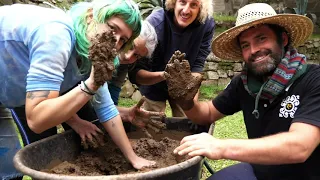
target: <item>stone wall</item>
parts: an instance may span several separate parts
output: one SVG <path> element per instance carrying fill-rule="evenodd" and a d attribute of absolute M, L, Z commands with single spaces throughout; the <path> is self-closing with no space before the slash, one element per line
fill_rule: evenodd
<path fill-rule="evenodd" d="M 311 64 L 320 64 L 320 38 L 316 38 L 311 40 L 310 40 L 305 43 L 302 46 L 298 47 L 298 52 L 302 54 L 305 54 L 307 58 L 307 62 Z"/>

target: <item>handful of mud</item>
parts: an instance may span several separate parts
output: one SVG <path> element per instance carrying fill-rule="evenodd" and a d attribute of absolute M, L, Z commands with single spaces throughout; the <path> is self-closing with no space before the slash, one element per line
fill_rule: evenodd
<path fill-rule="evenodd" d="M 192 134 L 188 132 L 172 130 L 165 130 L 160 134 L 155 133 L 151 135 L 155 138 L 154 139 L 144 138 L 144 134 L 140 131 L 136 131 L 128 133 L 128 136 L 134 151 L 138 156 L 158 162 L 154 165 L 156 166 L 137 171 L 132 166 L 126 159 L 118 147 L 113 142 L 109 136 L 105 136 L 104 142 L 105 140 L 104 146 L 100 146 L 96 148 L 90 148 L 81 152 L 81 154 L 77 157 L 75 161 L 69 162 L 67 161 L 63 162 L 59 162 L 59 165 L 43 171 L 50 173 L 59 174 L 79 176 L 111 175 L 133 173 L 150 171 L 156 169 L 170 166 L 187 160 L 187 156 L 177 156 L 173 154 L 173 150 L 179 145 L 180 141 L 183 137 Z"/>
<path fill-rule="evenodd" d="M 114 64 L 114 60 L 117 55 L 117 52 L 115 48 L 116 40 L 114 36 L 113 37 L 113 32 L 110 30 L 96 35 L 96 37 L 91 40 L 91 45 L 89 48 L 89 58 L 92 62 L 92 64 L 94 68 L 94 80 L 96 85 L 99 86 L 103 85 L 105 82 L 112 79 L 112 73 L 115 69 Z"/>

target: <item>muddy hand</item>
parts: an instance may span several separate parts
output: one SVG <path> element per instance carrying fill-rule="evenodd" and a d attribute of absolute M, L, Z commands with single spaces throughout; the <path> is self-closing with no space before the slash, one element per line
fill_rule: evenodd
<path fill-rule="evenodd" d="M 134 118 L 131 123 L 138 127 L 140 127 L 147 137 L 152 138 L 151 134 L 147 131 L 146 127 L 153 130 L 158 133 L 159 132 L 163 129 L 167 128 L 166 127 L 165 123 L 160 122 L 166 118 L 164 117 L 166 117 L 164 112 L 159 112 L 147 111 L 142 108 L 141 107 L 145 100 L 145 97 L 142 97 L 140 101 L 138 103 L 134 108 Z M 155 120 L 157 119 L 161 121 L 159 121 Z"/>
<path fill-rule="evenodd" d="M 166 124 L 159 121 L 155 122 L 154 123 L 152 119 L 151 122 L 150 120 L 148 124 L 147 122 L 146 128 L 141 128 L 145 135 L 149 138 L 153 139 L 153 137 L 149 132 L 147 129 L 151 129 L 152 130 L 156 133 L 160 133 L 163 129 L 166 129 Z"/>
<path fill-rule="evenodd" d="M 89 147 L 92 148 L 97 148 L 101 146 L 104 146 L 105 144 L 105 135 L 102 131 L 101 133 L 98 133 L 93 136 L 83 139 L 82 138 L 81 144 L 84 149 L 88 149 Z"/>
<path fill-rule="evenodd" d="M 71 117 L 70 120 L 66 121 L 66 122 L 80 137 L 84 148 L 88 148 L 90 146 L 95 147 L 95 145 L 94 146 L 89 144 L 90 140 L 91 141 L 97 142 L 94 144 L 100 145 L 102 145 L 104 142 L 100 140 L 104 140 L 100 137 L 102 136 L 103 138 L 103 133 L 96 125 L 91 122 L 82 119 L 76 114 Z"/>
<path fill-rule="evenodd" d="M 115 48 L 116 40 L 111 29 L 108 31 L 106 31 L 99 34 L 96 34 L 95 38 L 91 39 L 91 45 L 89 48 L 89 58 L 91 61 L 94 68 L 94 81 L 97 86 L 99 86 L 103 85 L 106 81 L 111 80 L 112 76 L 112 74 L 115 68 L 114 65 L 114 60 L 117 54 L 117 52 Z"/>
<path fill-rule="evenodd" d="M 165 68 L 165 75 L 168 87 L 169 96 L 180 104 L 184 102 L 185 101 L 189 101 L 193 100 L 193 99 L 197 93 L 202 81 L 202 75 L 196 76 L 191 73 L 190 66 L 188 61 L 184 59 L 185 55 L 183 52 L 183 55 L 180 51 L 176 51 L 172 56 Z"/>

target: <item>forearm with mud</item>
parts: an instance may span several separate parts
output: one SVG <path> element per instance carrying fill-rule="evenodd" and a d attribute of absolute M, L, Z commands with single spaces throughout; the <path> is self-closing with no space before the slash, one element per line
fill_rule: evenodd
<path fill-rule="evenodd" d="M 165 80 L 164 73 L 164 71 L 156 72 L 152 72 L 144 70 L 139 70 L 136 75 L 136 82 L 141 85 L 152 85 L 160 82 Z"/>
<path fill-rule="evenodd" d="M 49 97 L 50 99 L 45 99 L 34 105 L 29 104 L 27 100 L 26 107 L 26 112 L 28 125 L 32 131 L 36 133 L 40 133 L 46 130 L 64 122 L 68 120 L 80 110 L 93 96 L 89 96 L 84 92 L 77 86 L 67 93 L 59 97 L 59 92 L 55 91 L 50 91 Z M 95 86 L 91 82 L 93 81 L 86 80 L 87 85 L 94 90 L 96 90 Z M 55 93 L 50 96 L 51 93 Z"/>
<path fill-rule="evenodd" d="M 112 139 L 114 143 L 118 146 L 124 155 L 131 163 L 133 162 L 135 157 L 137 157 L 137 156 L 134 152 L 128 138 L 123 126 L 122 121 L 120 117 L 120 115 L 117 116 L 106 122 L 102 123 L 104 127 Z"/>
<path fill-rule="evenodd" d="M 258 164 L 279 164 L 300 163 L 304 163 L 311 154 L 317 145 L 317 143 L 314 144 L 313 142 L 309 143 L 311 141 L 315 141 L 319 142 L 319 138 L 315 139 L 307 135 L 307 136 L 297 133 L 291 131 L 256 139 L 244 140 L 235 139 L 231 139 L 221 140 L 221 144 L 223 151 L 221 159 L 228 159 Z"/>

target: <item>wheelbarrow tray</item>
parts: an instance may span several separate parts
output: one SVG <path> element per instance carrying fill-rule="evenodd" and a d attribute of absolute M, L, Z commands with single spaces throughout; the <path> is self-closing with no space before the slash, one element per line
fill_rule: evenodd
<path fill-rule="evenodd" d="M 57 174 L 53 174 L 45 172 L 41 172 L 41 170 L 49 166 L 54 160 L 65 161 L 71 161 L 75 160 L 82 150 L 80 137 L 72 130 L 70 130 L 59 134 L 55 135 L 30 144 L 20 150 L 14 157 L 14 165 L 19 171 L 35 179 L 65 180 L 82 180 L 107 179 L 105 180 L 114 179 L 120 180 L 123 179 L 158 179 L 169 180 L 167 179 L 187 180 L 200 179 L 203 162 L 203 157 L 197 156 L 183 162 L 167 167 L 146 172 L 131 174 L 112 175 L 100 176 L 74 176 Z M 166 118 L 165 121 L 168 130 L 190 131 L 190 120 L 183 118 Z M 209 131 L 211 135 L 213 132 L 213 125 L 211 125 Z"/>

